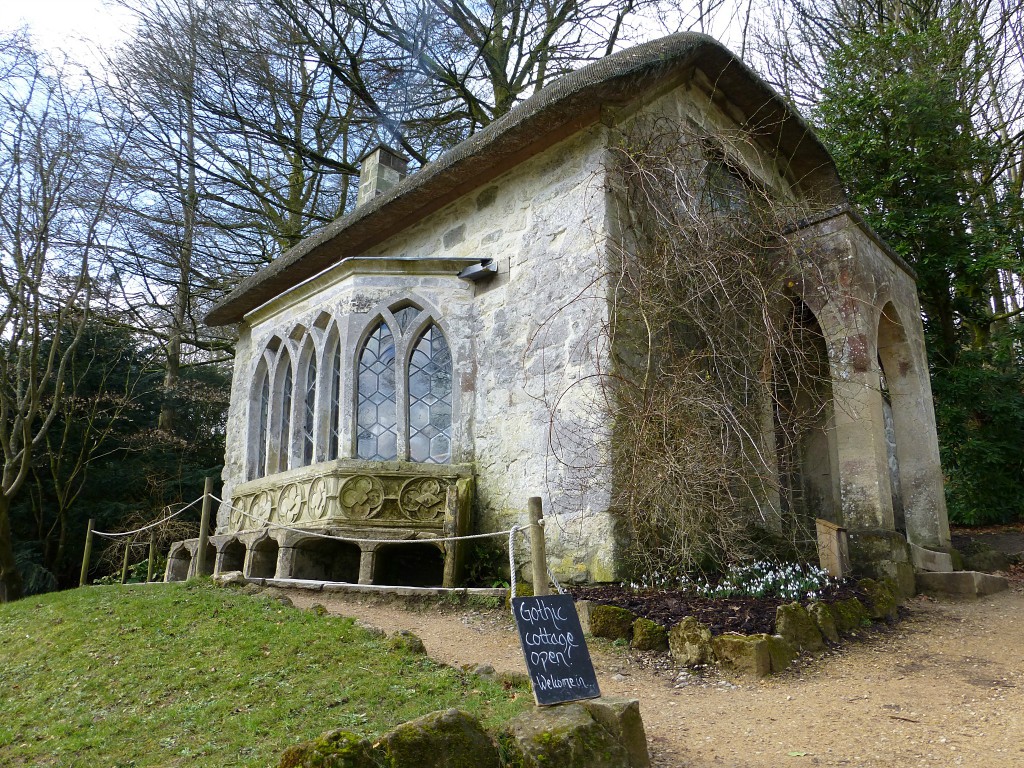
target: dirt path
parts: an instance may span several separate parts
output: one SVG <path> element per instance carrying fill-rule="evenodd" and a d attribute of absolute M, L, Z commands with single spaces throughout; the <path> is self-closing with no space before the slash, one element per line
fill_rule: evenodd
<path fill-rule="evenodd" d="M 1013 768 L 1024 765 L 1024 589 L 1019 584 L 1010 592 L 971 602 L 934 601 L 921 597 L 910 602 L 910 617 L 891 630 L 884 630 L 818 660 L 807 661 L 781 677 L 762 682 L 725 678 L 716 672 L 701 676 L 678 672 L 663 662 L 631 655 L 607 645 L 590 644 L 603 694 L 639 697 L 655 766 L 754 768 L 803 765 L 878 768 L 936 768 L 959 765 L 975 768 Z M 300 608 L 320 601 L 330 612 L 351 616 L 388 632 L 407 628 L 422 638 L 431 656 L 450 665 L 488 663 L 500 671 L 526 671 L 511 620 L 505 612 L 422 609 L 297 593 L 292 598 Z"/>

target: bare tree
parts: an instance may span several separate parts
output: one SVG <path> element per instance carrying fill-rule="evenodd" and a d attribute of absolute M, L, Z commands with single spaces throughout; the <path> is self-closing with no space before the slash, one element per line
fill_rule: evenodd
<path fill-rule="evenodd" d="M 339 0 L 272 0 L 273 7 L 299 32 L 319 58 L 380 123 L 384 135 L 421 163 L 441 149 L 453 144 L 508 112 L 513 105 L 559 76 L 588 61 L 611 53 L 629 32 L 632 19 L 654 3 L 650 0 L 525 0 L 474 2 L 459 0 Z"/>
<path fill-rule="evenodd" d="M 4 456 L 0 481 L 0 602 L 19 598 L 23 584 L 14 559 L 10 514 L 11 502 L 29 477 L 34 453 L 44 445 L 47 432 L 57 414 L 68 379 L 68 350 L 73 351 L 80 339 L 88 313 L 92 280 L 107 232 L 106 212 L 111 182 L 109 147 L 86 117 L 91 106 L 87 91 L 73 91 L 32 49 L 24 33 L 0 40 L 0 181 L 0 450 Z M 68 340 L 64 346 L 53 343 L 60 336 Z"/>

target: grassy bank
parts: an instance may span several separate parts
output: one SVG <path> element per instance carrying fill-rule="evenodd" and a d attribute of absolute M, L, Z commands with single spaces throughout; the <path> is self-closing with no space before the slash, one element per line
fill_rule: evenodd
<path fill-rule="evenodd" d="M 0 764 L 18 766 L 272 766 L 286 746 L 341 727 L 371 737 L 397 724 L 436 709 L 458 706 L 493 724 L 519 712 L 532 701 L 524 690 L 515 691 L 435 664 L 424 656 L 389 649 L 387 641 L 355 626 L 353 620 L 298 611 L 267 598 L 249 596 L 203 583 L 91 588 L 35 597 L 0 608 Z"/>

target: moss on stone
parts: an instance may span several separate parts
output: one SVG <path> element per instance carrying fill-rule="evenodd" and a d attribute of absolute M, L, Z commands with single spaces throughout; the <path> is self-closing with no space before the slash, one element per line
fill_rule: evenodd
<path fill-rule="evenodd" d="M 768 641 L 769 636 L 764 634 L 746 635 L 728 633 L 714 637 L 712 641 L 714 652 L 721 664 L 725 667 L 740 673 L 760 677 L 768 676 L 772 670 L 770 647 Z"/>
<path fill-rule="evenodd" d="M 357 735 L 343 730 L 335 730 L 326 733 L 313 741 L 293 746 L 285 750 L 277 768 L 379 768 L 379 763 L 375 760 L 370 743 Z"/>
<path fill-rule="evenodd" d="M 776 633 L 794 646 L 797 650 L 802 652 L 817 653 L 823 651 L 825 647 L 822 635 L 813 619 L 804 607 L 796 602 L 785 605 L 779 606 L 776 613 Z"/>
<path fill-rule="evenodd" d="M 405 651 L 414 654 L 425 654 L 426 650 L 422 640 L 415 634 L 407 630 L 400 630 L 390 637 L 387 642 L 387 647 L 392 650 Z"/>
<path fill-rule="evenodd" d="M 870 622 L 870 618 L 866 609 L 859 599 L 855 597 L 833 603 L 830 607 L 835 621 L 838 632 L 842 635 L 849 635 L 857 631 Z"/>
<path fill-rule="evenodd" d="M 825 603 L 819 602 L 814 602 L 808 606 L 808 612 L 815 623 L 824 640 L 834 644 L 839 642 L 839 635 L 835 618 L 831 609 Z"/>
<path fill-rule="evenodd" d="M 626 609 L 616 606 L 591 604 L 589 614 L 589 624 L 590 632 L 594 637 L 605 638 L 613 640 L 629 640 L 632 633 L 633 624 L 636 619 L 635 615 Z"/>
<path fill-rule="evenodd" d="M 766 639 L 769 655 L 771 673 L 774 674 L 782 672 L 790 666 L 797 655 L 797 651 L 793 644 L 781 636 L 773 636 L 767 635 Z"/>
<path fill-rule="evenodd" d="M 401 725 L 381 738 L 373 748 L 384 768 L 498 768 L 499 760 L 497 747 L 478 721 L 468 713 L 455 709 L 431 713 Z"/>
<path fill-rule="evenodd" d="M 668 649 L 668 632 L 662 625 L 645 618 L 639 618 L 633 623 L 631 647 L 637 650 L 650 651 L 663 651 Z"/>
<path fill-rule="evenodd" d="M 870 618 L 877 620 L 894 620 L 897 615 L 897 600 L 894 590 L 888 585 L 866 577 L 858 582 L 858 588 L 865 596 L 865 607 Z"/>
<path fill-rule="evenodd" d="M 687 616 L 670 629 L 668 640 L 671 654 L 678 664 L 689 667 L 710 663 L 713 659 L 715 654 L 712 648 L 712 637 L 710 628 L 698 621 L 695 617 Z"/>
<path fill-rule="evenodd" d="M 630 765 L 627 749 L 580 704 L 572 703 L 553 707 L 540 708 L 524 713 L 508 723 L 499 739 L 508 765 L 525 768 L 623 768 Z"/>

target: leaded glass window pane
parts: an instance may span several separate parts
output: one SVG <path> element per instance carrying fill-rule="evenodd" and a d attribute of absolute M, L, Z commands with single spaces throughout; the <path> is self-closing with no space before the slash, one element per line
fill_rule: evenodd
<path fill-rule="evenodd" d="M 395 343 L 391 332 L 386 324 L 380 323 L 367 340 L 360 355 L 357 389 L 357 456 L 362 459 L 381 460 L 393 460 L 397 458 L 397 413 L 395 375 Z"/>
<path fill-rule="evenodd" d="M 416 344 L 409 365 L 409 425 L 410 459 L 417 462 L 449 463 L 451 455 L 452 395 L 452 361 L 449 348 L 439 328 L 432 323 L 424 332 Z"/>
<path fill-rule="evenodd" d="M 270 407 L 270 382 L 269 375 L 265 372 L 263 376 L 258 407 L 257 454 L 255 465 L 252 472 L 252 479 L 264 476 L 267 472 L 267 448 Z"/>
<path fill-rule="evenodd" d="M 328 459 L 333 460 L 337 459 L 339 454 L 340 402 L 341 367 L 342 361 L 341 346 L 339 342 L 335 346 L 332 361 L 330 410 L 330 430 Z"/>
<path fill-rule="evenodd" d="M 315 356 L 311 355 L 307 364 L 305 386 L 306 387 L 304 405 L 303 442 L 303 461 L 306 466 L 313 462 L 314 445 L 315 399 L 317 370 Z"/>
<path fill-rule="evenodd" d="M 289 467 L 289 457 L 291 424 L 292 390 L 293 383 L 290 363 L 286 357 L 282 363 L 286 366 L 282 390 L 282 405 L 279 440 L 278 471 L 286 471 Z"/>

